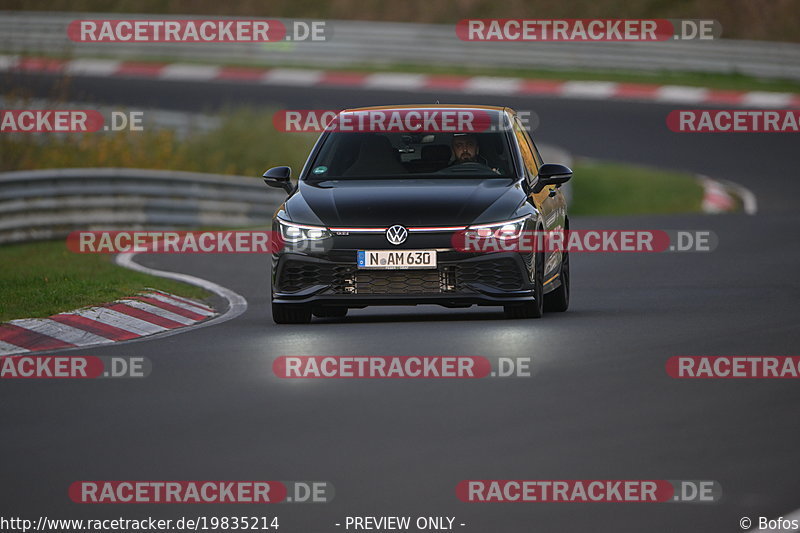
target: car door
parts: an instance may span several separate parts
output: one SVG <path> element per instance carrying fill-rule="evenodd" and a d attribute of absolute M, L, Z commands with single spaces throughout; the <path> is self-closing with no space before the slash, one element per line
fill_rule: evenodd
<path fill-rule="evenodd" d="M 556 231 L 563 228 L 563 197 L 554 185 L 547 186 L 537 192 L 532 192 L 538 177 L 538 170 L 543 162 L 531 139 L 518 117 L 514 115 L 513 120 L 514 132 L 522 157 L 526 173 L 526 180 L 530 187 L 529 199 L 540 212 L 545 231 Z M 556 272 L 561 260 L 561 253 L 557 251 L 545 251 L 545 281 Z"/>

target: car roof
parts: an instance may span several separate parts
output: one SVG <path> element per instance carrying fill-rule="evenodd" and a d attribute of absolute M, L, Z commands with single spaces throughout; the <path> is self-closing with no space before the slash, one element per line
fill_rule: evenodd
<path fill-rule="evenodd" d="M 502 106 L 470 105 L 458 104 L 411 104 L 407 105 L 390 105 L 353 108 L 343 110 L 339 113 L 381 110 L 393 110 L 436 109 L 466 109 L 503 112 L 504 111 L 514 114 L 516 114 L 514 110 L 510 108 Z"/>

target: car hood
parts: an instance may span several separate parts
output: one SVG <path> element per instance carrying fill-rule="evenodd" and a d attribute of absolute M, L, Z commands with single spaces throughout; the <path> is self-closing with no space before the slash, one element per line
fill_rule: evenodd
<path fill-rule="evenodd" d="M 330 227 L 383 227 L 394 224 L 409 226 L 445 226 L 497 221 L 512 217 L 517 209 L 525 200 L 526 196 L 519 183 L 513 183 L 507 178 L 475 179 L 431 178 L 425 179 L 358 179 L 311 182 L 301 181 L 297 192 L 286 201 L 285 210 L 291 220 L 299 223 L 318 224 Z"/>

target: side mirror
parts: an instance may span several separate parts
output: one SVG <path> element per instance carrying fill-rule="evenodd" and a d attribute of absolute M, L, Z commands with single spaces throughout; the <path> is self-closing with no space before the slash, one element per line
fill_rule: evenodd
<path fill-rule="evenodd" d="M 558 164 L 543 164 L 538 171 L 538 178 L 534 193 L 535 192 L 540 192 L 545 186 L 552 185 L 560 185 L 566 182 L 572 178 L 572 170 L 568 167 Z"/>
<path fill-rule="evenodd" d="M 287 166 L 278 166 L 280 167 L 275 167 L 268 170 L 262 175 L 266 184 L 271 187 L 282 188 L 288 193 L 290 193 L 295 189 L 290 180 L 291 168 Z"/>

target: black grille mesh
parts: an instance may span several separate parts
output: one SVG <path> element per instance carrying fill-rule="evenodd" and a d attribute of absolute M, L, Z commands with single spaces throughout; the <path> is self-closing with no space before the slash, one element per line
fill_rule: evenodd
<path fill-rule="evenodd" d="M 361 294 L 436 294 L 442 292 L 440 280 L 441 275 L 439 270 L 431 269 L 427 270 L 361 270 L 356 273 L 356 293 Z"/>
<path fill-rule="evenodd" d="M 524 280 L 518 263 L 510 258 L 502 258 L 493 260 L 469 262 L 459 264 L 456 270 L 456 287 L 461 290 L 466 285 L 470 283 L 478 283 L 506 290 L 521 290 L 524 284 Z"/>
<path fill-rule="evenodd" d="M 331 291 L 336 294 L 437 294 L 467 289 L 468 284 L 477 283 L 505 290 L 520 290 L 524 288 L 525 278 L 517 261 L 507 257 L 498 259 L 456 263 L 452 265 L 440 265 L 439 269 L 405 270 L 394 270 L 360 269 L 351 264 L 340 264 L 319 262 L 289 261 L 285 263 L 279 276 L 279 290 L 283 292 L 296 292 L 309 287 L 321 285 L 329 286 Z"/>

